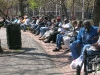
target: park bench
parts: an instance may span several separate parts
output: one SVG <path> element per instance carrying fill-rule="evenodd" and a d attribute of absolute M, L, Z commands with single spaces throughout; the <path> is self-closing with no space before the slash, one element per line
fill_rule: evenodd
<path fill-rule="evenodd" d="M 77 74 L 75 75 L 80 75 L 81 70 L 84 63 L 84 75 L 89 75 L 87 74 L 93 73 L 93 75 L 100 75 L 100 51 L 99 50 L 97 51 L 93 51 L 93 54 L 91 51 L 91 54 L 87 54 L 89 53 L 85 50 L 84 54 L 84 58 L 82 62 L 81 66 L 77 66 L 77 71 L 76 72 Z"/>

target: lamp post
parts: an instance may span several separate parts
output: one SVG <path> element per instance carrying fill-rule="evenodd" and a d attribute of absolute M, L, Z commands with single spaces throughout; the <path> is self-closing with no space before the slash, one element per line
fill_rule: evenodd
<path fill-rule="evenodd" d="M 84 0 L 82 0 L 82 20 L 84 20 Z"/>

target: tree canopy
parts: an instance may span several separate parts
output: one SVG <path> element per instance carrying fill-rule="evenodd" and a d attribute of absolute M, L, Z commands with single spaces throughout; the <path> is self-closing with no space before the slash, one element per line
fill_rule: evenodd
<path fill-rule="evenodd" d="M 31 9 L 34 9 L 39 7 L 43 5 L 43 3 L 47 0 L 28 0 L 29 4 Z"/>

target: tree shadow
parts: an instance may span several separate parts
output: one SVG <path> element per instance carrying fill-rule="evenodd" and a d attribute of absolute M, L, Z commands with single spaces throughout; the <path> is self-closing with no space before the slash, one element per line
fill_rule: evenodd
<path fill-rule="evenodd" d="M 5 56 L 9 56 L 19 54 L 27 52 L 27 51 L 36 50 L 36 48 L 24 48 L 24 47 L 20 49 L 9 49 L 3 48 L 3 52 L 0 53 L 1 58 L 2 57 Z"/>
<path fill-rule="evenodd" d="M 68 55 L 69 51 L 70 50 L 65 50 L 65 51 L 61 53 L 57 53 L 56 55 L 50 55 L 48 56 L 52 59 L 58 59 L 54 62 L 59 63 L 58 65 L 61 67 L 63 67 L 70 64 L 72 60 L 72 57 Z"/>

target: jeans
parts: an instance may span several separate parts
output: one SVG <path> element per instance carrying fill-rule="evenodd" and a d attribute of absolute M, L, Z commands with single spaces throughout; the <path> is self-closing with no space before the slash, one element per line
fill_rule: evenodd
<path fill-rule="evenodd" d="M 80 48 L 77 48 L 77 43 L 78 45 L 77 41 L 75 41 L 70 44 L 70 49 L 72 53 L 72 57 L 73 59 L 77 59 L 80 55 L 81 49 L 83 48 L 84 44 L 80 44 Z"/>
<path fill-rule="evenodd" d="M 83 49 L 82 47 L 80 58 L 83 59 L 84 53 L 86 49 L 87 51 L 88 54 L 90 50 L 87 50 L 91 45 L 89 44 L 85 45 L 84 45 Z"/>
<path fill-rule="evenodd" d="M 32 28 L 35 29 L 39 26 L 36 24 L 35 25 L 34 24 Z"/>
<path fill-rule="evenodd" d="M 87 49 L 90 48 L 91 44 L 88 44 L 84 45 L 84 46 L 82 50 L 82 52 L 79 58 L 79 59 L 83 60 L 84 56 L 85 49 L 87 51 L 87 55 L 92 55 L 90 54 L 94 55 L 92 54 L 97 54 L 97 52 L 92 50 Z M 86 58 L 87 62 L 88 69 L 91 69 L 92 68 L 92 64 L 88 62 L 92 61 L 90 60 L 94 58 L 94 56 L 89 56 Z M 99 51 L 99 53 L 100 53 L 100 52 Z"/>
<path fill-rule="evenodd" d="M 46 31 L 50 29 L 47 27 L 42 27 L 41 26 L 40 31 L 42 37 Z"/>
<path fill-rule="evenodd" d="M 39 35 L 40 33 L 40 28 L 45 26 L 43 25 L 38 25 L 36 29 L 36 34 Z"/>
<path fill-rule="evenodd" d="M 21 24 L 20 26 L 22 30 L 26 31 L 26 27 L 25 24 Z"/>
<path fill-rule="evenodd" d="M 90 48 L 91 44 L 86 44 L 88 45 L 84 45 L 83 50 L 82 48 L 81 54 L 79 58 L 83 59 L 85 50 L 87 50 L 87 55 L 95 55 L 99 53 L 100 53 L 100 51 L 94 51 L 87 48 Z"/>
<path fill-rule="evenodd" d="M 56 40 L 56 44 L 57 48 L 60 48 L 61 47 L 61 43 L 63 40 L 63 34 L 59 33 L 60 34 L 57 34 Z"/>
<path fill-rule="evenodd" d="M 88 56 L 86 57 L 87 63 L 86 62 L 88 69 L 91 69 L 92 68 L 92 64 L 90 63 L 89 62 L 96 56 L 94 55 L 100 54 L 100 51 L 93 51 L 92 49 L 88 49 L 91 47 L 91 44 L 88 44 L 84 45 L 84 46 L 81 51 L 81 55 L 76 59 L 78 59 L 82 61 L 83 61 L 84 57 L 84 53 L 86 49 L 87 53 Z M 92 56 L 93 54 L 94 56 Z M 90 56 L 89 57 L 89 55 L 90 55 Z"/>

